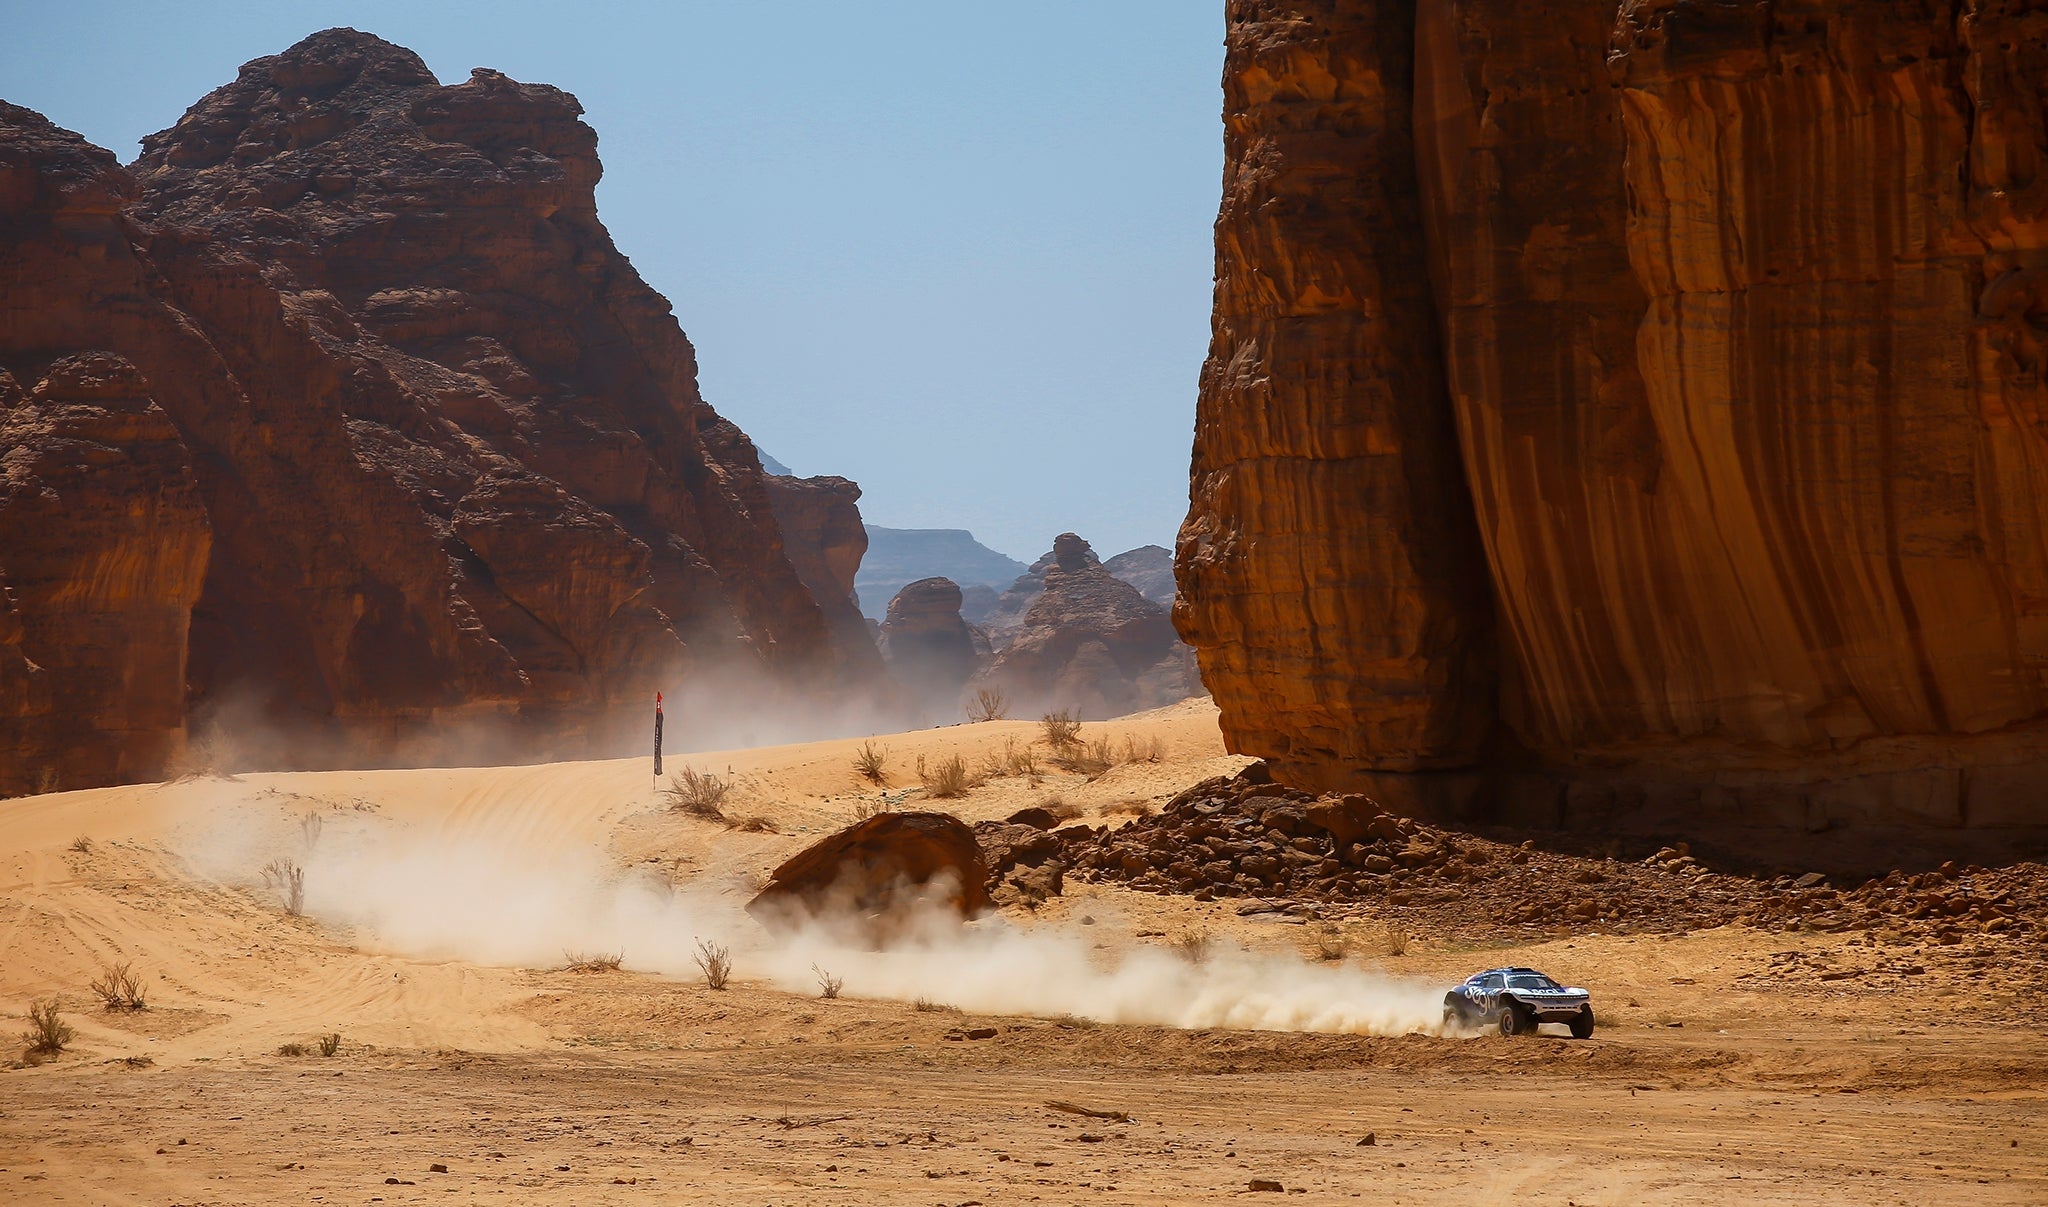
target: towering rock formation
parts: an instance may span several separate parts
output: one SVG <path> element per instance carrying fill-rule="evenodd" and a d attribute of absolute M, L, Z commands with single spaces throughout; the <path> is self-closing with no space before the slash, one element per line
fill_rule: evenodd
<path fill-rule="evenodd" d="M 1445 0 L 1235 0 L 1226 70 L 1226 188 L 1219 226 L 1215 337 L 1203 382 L 1190 515 L 1179 542 L 1180 629 L 1198 648 L 1232 743 L 1298 782 L 1415 794 L 1424 804 L 1579 825 L 1800 834 L 1897 828 L 2007 845 L 2048 835 L 2048 501 L 2040 366 L 2048 265 L 2048 134 L 2040 89 L 2048 54 L 2036 16 L 1997 0 L 1855 4 L 1829 0 Z"/>
<path fill-rule="evenodd" d="M 1003 691 L 1017 715 L 1034 715 L 1069 708 L 1082 717 L 1100 719 L 1167 704 L 1200 692 L 1184 646 L 1176 637 L 1167 611 L 1109 572 L 1082 537 L 1067 532 L 1056 538 L 1049 562 L 1036 578 L 1038 588 L 1012 637 L 983 675 L 986 683 Z"/>
<path fill-rule="evenodd" d="M 913 723 L 949 722 L 960 717 L 963 689 L 991 654 L 985 634 L 965 622 L 960 615 L 962 592 L 952 580 L 937 576 L 908 584 L 891 600 L 879 632 L 880 649 L 892 676 L 907 694 Z"/>
<path fill-rule="evenodd" d="M 331 30 L 249 65 L 146 144 L 130 178 L 107 155 L 23 109 L 0 108 L 0 360 L 25 384 L 67 353 L 109 352 L 134 366 L 130 399 L 152 398 L 185 450 L 212 542 L 186 540 L 205 576 L 191 611 L 189 676 L 168 653 L 151 672 L 151 685 L 206 716 L 240 704 L 288 733 L 289 747 L 250 750 L 254 727 L 235 735 L 257 763 L 444 757 L 452 721 L 511 727 L 524 753 L 608 751 L 638 735 L 645 698 L 656 688 L 719 679 L 721 700 L 800 676 L 809 692 L 857 683 L 874 658 L 842 632 L 813 597 L 788 557 L 752 443 L 698 396 L 693 351 L 662 298 L 637 276 L 596 217 L 597 140 L 568 94 L 479 69 L 463 84 L 443 88 L 413 53 L 353 30 Z M 25 661 L 50 666 L 18 581 Z M 71 726 L 120 728 L 104 714 L 71 714 Z M 149 773 L 146 758 L 102 778 Z"/>
<path fill-rule="evenodd" d="M 858 484 L 839 476 L 798 477 L 771 473 L 766 479 L 767 493 L 783 537 L 784 551 L 803 585 L 817 602 L 846 660 L 865 677 L 879 672 L 881 664 L 873 630 L 861 611 L 854 584 L 868 545 L 868 535 L 856 504 L 862 493 Z"/>

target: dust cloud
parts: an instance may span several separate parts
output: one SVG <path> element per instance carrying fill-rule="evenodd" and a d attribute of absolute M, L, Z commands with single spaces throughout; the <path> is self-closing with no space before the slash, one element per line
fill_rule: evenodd
<path fill-rule="evenodd" d="M 181 855 L 202 874 L 263 894 L 254 871 L 281 855 L 304 867 L 304 913 L 359 948 L 427 960 L 460 960 L 509 967 L 560 968 L 567 953 L 621 953 L 626 968 L 692 982 L 699 940 L 730 948 L 736 980 L 756 980 L 799 994 L 818 992 L 817 968 L 842 979 L 845 996 L 908 1001 L 923 999 L 982 1014 L 1085 1018 L 1107 1023 L 1377 1035 L 1444 1034 L 1441 987 L 1348 964 L 1313 963 L 1292 952 L 1255 951 L 1218 941 L 1198 960 L 1141 940 L 1116 925 L 1021 924 L 993 915 L 963 925 L 936 901 L 913 908 L 887 947 L 878 951 L 853 936 L 861 929 L 830 917 L 771 934 L 743 911 L 749 887 L 704 877 L 675 884 L 650 865 L 623 870 L 598 849 L 545 847 L 477 825 L 413 827 L 366 814 L 326 814 L 316 824 L 253 826 L 244 812 L 236 821 L 182 843 Z"/>

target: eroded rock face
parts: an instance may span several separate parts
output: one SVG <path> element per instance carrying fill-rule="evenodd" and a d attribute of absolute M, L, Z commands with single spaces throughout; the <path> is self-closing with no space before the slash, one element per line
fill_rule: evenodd
<path fill-rule="evenodd" d="M 908 695 L 913 713 L 927 720 L 955 720 L 959 714 L 963 688 L 990 657 L 986 636 L 961 618 L 962 592 L 950 579 L 939 577 L 910 582 L 891 600 L 879 632 L 879 644 L 889 672 Z"/>
<path fill-rule="evenodd" d="M 1108 571 L 1083 538 L 1068 532 L 1058 537 L 1021 625 L 984 675 L 984 682 L 1003 691 L 1015 715 L 1028 716 L 1065 708 L 1084 718 L 1106 718 L 1177 701 L 1200 691 L 1166 610 Z"/>
<path fill-rule="evenodd" d="M 854 583 L 869 542 L 857 505 L 862 490 L 856 483 L 839 476 L 796 477 L 771 473 L 766 479 L 767 491 L 782 535 L 784 551 L 802 583 L 817 602 L 845 657 L 866 676 L 878 671 L 881 665 L 872 631 L 861 611 Z"/>
<path fill-rule="evenodd" d="M 2048 197 L 2035 184 L 2048 149 L 2039 83 L 2048 52 L 2033 18 L 2006 4 L 1467 0 L 1431 5 L 1295 0 L 1232 4 L 1216 328 L 1197 434 L 1193 505 L 1179 545 L 1182 632 L 1197 646 L 1234 748 L 1264 755 L 1293 783 L 1383 788 L 1395 773 L 1444 768 L 1420 800 L 1572 825 L 1729 826 L 1765 831 L 2048 827 L 2043 492 L 2036 278 L 2048 260 Z M 1381 437 L 1454 417 L 1456 442 Z M 1484 576 L 1423 574 L 1483 548 Z M 1319 703 L 1353 689 L 1359 717 L 1348 724 Z M 1423 481 L 1444 485 L 1444 507 L 1413 506 Z M 1426 315 L 1436 329 L 1390 339 Z"/>
<path fill-rule="evenodd" d="M 229 729 L 245 766 L 584 754 L 639 748 L 648 696 L 668 688 L 706 741 L 720 721 L 787 694 L 830 695 L 864 683 L 876 666 L 868 634 L 833 623 L 850 599 L 840 590 L 822 608 L 790 562 L 752 443 L 698 396 L 693 351 L 663 300 L 614 248 L 595 211 L 596 140 L 573 96 L 486 70 L 443 88 L 413 53 L 353 30 L 329 30 L 248 66 L 146 145 L 132 171 L 25 109 L 0 108 L 0 358 L 26 383 L 63 354 L 104 350 L 130 361 L 188 452 L 213 544 L 191 617 L 189 673 L 169 691 L 191 701 L 194 719 Z M 821 578 L 844 574 L 845 544 L 819 550 Z M 719 705 L 691 709 L 696 683 Z"/>

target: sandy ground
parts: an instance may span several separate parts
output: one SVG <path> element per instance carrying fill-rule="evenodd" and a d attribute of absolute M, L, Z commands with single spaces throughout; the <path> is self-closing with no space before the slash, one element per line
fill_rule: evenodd
<path fill-rule="evenodd" d="M 948 951 L 899 968 L 850 950 L 826 955 L 847 993 L 823 1000 L 797 954 L 773 951 L 736 910 L 769 867 L 878 800 L 850 771 L 857 740 L 693 756 L 682 761 L 738 780 L 728 813 L 774 829 L 732 829 L 662 809 L 643 760 L 455 770 L 246 775 L 0 801 L 0 1035 L 18 1031 L 31 999 L 56 998 L 78 1037 L 60 1057 L 0 1070 L 0 1203 L 1183 1203 L 1245 1194 L 1270 1181 L 1291 1201 L 1435 1202 L 1474 1194 L 1555 1203 L 1704 1202 L 2048 1203 L 2048 1034 L 2033 1009 L 2048 987 L 2013 981 L 2005 939 L 1931 948 L 1869 947 L 1858 936 L 1732 929 L 1654 936 L 1578 933 L 1515 947 L 1438 939 L 1395 916 L 1349 919 L 1340 927 L 1078 882 L 1045 910 L 1008 919 L 1021 945 L 975 956 Z M 1163 754 L 1101 776 L 998 777 L 951 806 L 970 820 L 1057 798 L 1094 819 L 1242 765 L 1223 753 L 1212 707 L 1192 703 L 1093 727 Z M 1525 962 L 1592 989 L 1603 1023 L 1594 1039 L 1435 1036 L 1406 1009 L 1476 969 Z M 1236 952 L 1255 984 L 1216 973 L 1203 993 L 1267 1001 L 1259 1029 L 1157 1026 L 1182 1008 L 1171 976 L 1098 983 L 1030 945 L 1039 940 L 1104 966 L 1167 954 L 1191 933 Z M 978 758 L 1034 737 L 1034 725 L 998 722 L 887 737 L 898 802 L 916 756 Z M 132 961 L 149 994 L 143 1011 L 103 1011 L 87 983 L 118 961 Z M 306 917 L 287 917 L 260 868 L 281 856 L 307 867 Z M 738 966 L 730 989 L 709 990 L 688 959 L 700 936 L 730 943 Z M 1327 1008 L 1343 976 L 1392 1003 L 1364 1013 Z M 624 955 L 618 972 L 562 971 L 569 946 Z M 333 1057 L 278 1052 L 338 1034 Z M 1128 1117 L 1076 1115 L 1055 1101 Z"/>

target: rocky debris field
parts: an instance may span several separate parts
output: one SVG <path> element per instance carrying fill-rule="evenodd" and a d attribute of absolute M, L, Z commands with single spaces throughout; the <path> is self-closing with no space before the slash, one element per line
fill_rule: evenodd
<path fill-rule="evenodd" d="M 1244 913 L 1273 908 L 1325 912 L 1355 903 L 1392 907 L 1450 933 L 1593 926 L 1621 932 L 1686 930 L 1738 924 L 1765 929 L 1865 930 L 1949 945 L 1979 934 L 2048 941 L 2048 867 L 2026 863 L 1995 869 L 1948 866 L 1917 874 L 1895 872 L 1856 886 L 1836 885 L 1818 873 L 1770 878 L 1716 872 L 1679 845 L 1634 862 L 1538 850 L 1534 839 L 1504 840 L 1441 829 L 1386 812 L 1365 795 L 1317 797 L 1274 783 L 1260 764 L 1235 776 L 1204 781 L 1175 796 L 1160 813 L 1117 827 L 1074 825 L 1051 831 L 1062 851 L 1029 837 L 1024 818 L 977 827 L 993 877 L 1002 882 L 1026 867 L 1035 886 L 1057 892 L 1061 872 L 1150 892 L 1190 894 L 1197 899 L 1245 898 Z"/>

